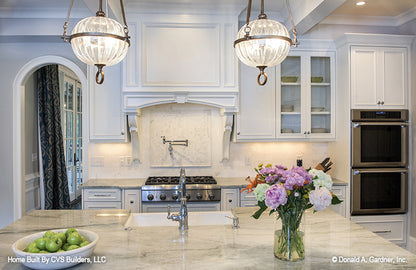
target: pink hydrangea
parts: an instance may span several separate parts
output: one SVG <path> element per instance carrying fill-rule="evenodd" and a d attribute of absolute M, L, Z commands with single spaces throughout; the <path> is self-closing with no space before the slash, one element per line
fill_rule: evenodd
<path fill-rule="evenodd" d="M 273 209 L 277 209 L 280 205 L 282 205 L 286 204 L 287 200 L 287 196 L 286 189 L 280 184 L 276 184 L 274 185 L 273 185 L 266 191 L 265 196 L 265 204 L 269 207 Z"/>
<path fill-rule="evenodd" d="M 319 187 L 314 190 L 311 191 L 309 195 L 309 200 L 312 205 L 314 205 L 314 210 L 319 211 L 323 210 L 330 205 L 332 200 L 332 196 L 330 192 L 327 188 L 323 187 Z"/>
<path fill-rule="evenodd" d="M 282 177 L 281 180 L 282 181 L 284 182 L 284 187 L 288 190 L 293 190 L 293 187 L 296 186 L 303 186 L 305 182 L 305 177 L 292 170 L 288 170 L 284 172 Z"/>

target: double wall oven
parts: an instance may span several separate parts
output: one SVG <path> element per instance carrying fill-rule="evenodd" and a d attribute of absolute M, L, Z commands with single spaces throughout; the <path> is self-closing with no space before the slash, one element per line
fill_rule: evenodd
<path fill-rule="evenodd" d="M 388 214 L 407 213 L 408 175 L 408 149 L 409 143 L 408 110 L 352 110 L 351 113 L 351 158 L 352 169 L 351 194 L 351 215 Z"/>

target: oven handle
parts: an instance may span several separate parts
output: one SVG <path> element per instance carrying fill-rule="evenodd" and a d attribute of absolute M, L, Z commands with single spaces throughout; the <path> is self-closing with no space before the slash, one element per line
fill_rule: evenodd
<path fill-rule="evenodd" d="M 384 125 L 395 126 L 408 127 L 408 123 L 404 122 L 353 122 L 352 124 L 353 128 L 356 128 L 360 126 L 375 126 Z"/>
<path fill-rule="evenodd" d="M 390 168 L 386 169 L 353 169 L 353 175 L 357 175 L 363 173 L 399 173 L 404 174 L 408 172 L 408 169 L 393 168 Z"/>

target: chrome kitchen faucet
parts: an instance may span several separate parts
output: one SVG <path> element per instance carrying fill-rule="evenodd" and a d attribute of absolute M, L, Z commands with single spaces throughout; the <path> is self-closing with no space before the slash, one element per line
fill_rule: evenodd
<path fill-rule="evenodd" d="M 188 214 L 186 202 L 187 201 L 186 194 L 186 182 L 185 169 L 181 168 L 180 172 L 179 185 L 180 200 L 181 204 L 179 213 L 175 214 L 171 214 L 171 208 L 169 205 L 167 209 L 168 213 L 168 214 L 167 218 L 179 222 L 179 228 L 182 232 L 188 229 Z"/>

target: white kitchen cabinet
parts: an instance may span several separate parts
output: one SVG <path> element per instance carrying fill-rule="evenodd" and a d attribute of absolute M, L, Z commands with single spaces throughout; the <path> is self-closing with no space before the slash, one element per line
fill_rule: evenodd
<path fill-rule="evenodd" d="M 294 52 L 283 61 L 276 69 L 276 76 L 277 100 L 276 113 L 279 117 L 276 127 L 276 134 L 278 138 L 285 139 L 331 139 L 335 138 L 335 86 L 334 82 L 335 78 L 335 54 L 331 52 Z"/>
<path fill-rule="evenodd" d="M 238 207 L 239 205 L 239 189 L 237 188 L 225 188 L 221 189 L 221 211 L 225 211 L 230 210 L 235 207 Z"/>
<path fill-rule="evenodd" d="M 290 140 L 294 141 L 305 140 L 333 140 L 335 136 L 335 53 L 331 52 L 299 51 L 294 51 L 278 66 L 266 69 L 268 80 L 265 86 L 258 86 L 256 79 L 258 73 L 257 69 L 251 68 L 241 64 L 240 69 L 241 73 L 240 100 L 240 111 L 237 115 L 236 127 L 237 131 L 236 136 L 237 141 L 269 141 Z"/>
<path fill-rule="evenodd" d="M 103 68 L 105 76 L 104 83 L 100 85 L 95 82 L 96 67 L 88 66 L 89 92 L 89 137 L 92 142 L 125 142 L 127 137 L 126 134 L 126 120 L 122 108 L 122 97 L 121 92 L 122 84 L 121 80 L 122 74 L 122 62 L 116 65 Z"/>
<path fill-rule="evenodd" d="M 408 85 L 408 77 L 407 48 L 399 47 L 381 47 L 359 46 L 351 46 L 351 94 L 352 108 L 367 108 L 404 109 L 408 107 L 407 101 Z"/>
<path fill-rule="evenodd" d="M 123 192 L 123 204 L 122 208 L 130 210 L 133 213 L 137 213 L 141 212 L 141 190 L 139 189 L 124 189 Z"/>
<path fill-rule="evenodd" d="M 240 111 L 237 115 L 237 120 L 236 124 L 237 128 L 237 140 L 260 140 L 264 139 L 269 140 L 274 140 L 276 136 L 275 131 L 276 116 L 275 111 L 276 106 L 275 71 L 275 67 L 267 68 L 266 71 L 268 78 L 266 85 L 262 86 L 258 85 L 257 81 L 258 69 L 240 63 L 241 80 L 240 91 Z"/>
<path fill-rule="evenodd" d="M 351 216 L 351 221 L 352 221 L 375 233 L 380 236 L 398 245 L 406 246 L 407 225 L 406 227 L 407 221 L 406 215 L 374 215 L 370 216 Z"/>
<path fill-rule="evenodd" d="M 254 194 L 254 192 L 247 193 L 247 191 L 243 191 L 241 194 L 240 192 L 240 206 L 243 207 L 253 207 L 258 206 L 258 203 Z M 239 191 L 241 192 L 241 190 Z"/>
<path fill-rule="evenodd" d="M 342 201 L 340 204 L 334 205 L 330 205 L 329 208 L 330 209 L 345 217 L 347 217 L 347 210 L 346 206 L 348 202 L 347 195 L 346 197 L 347 193 L 346 186 L 335 186 L 334 184 L 331 191 Z"/>
<path fill-rule="evenodd" d="M 122 194 L 120 189 L 116 188 L 102 188 L 100 189 L 83 189 L 82 200 L 82 209 L 122 209 Z"/>

